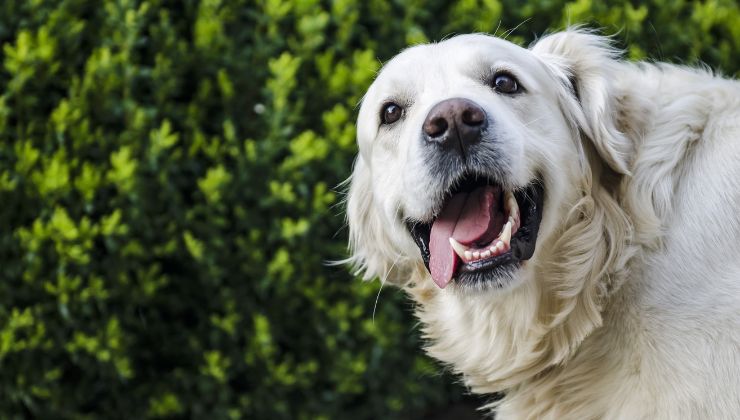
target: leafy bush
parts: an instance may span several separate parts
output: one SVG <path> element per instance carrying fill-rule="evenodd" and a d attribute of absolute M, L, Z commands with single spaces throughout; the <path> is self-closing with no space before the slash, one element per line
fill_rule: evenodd
<path fill-rule="evenodd" d="M 740 14 L 733 0 L 624 2 L 483 0 L 388 2 L 384 1 L 174 0 L 35 1 L 5 0 L 0 5 L 0 93 L 0 372 L 0 412 L 3 418 L 339 418 L 363 419 L 417 416 L 460 398 L 462 391 L 418 350 L 422 346 L 403 295 L 355 280 L 342 268 L 329 268 L 324 261 L 345 255 L 340 183 L 348 175 L 353 157 L 355 108 L 380 65 L 407 44 L 437 39 L 452 32 L 494 31 L 522 44 L 548 29 L 583 21 L 615 33 L 633 59 L 646 57 L 690 63 L 702 60 L 731 74 L 740 70 Z"/>

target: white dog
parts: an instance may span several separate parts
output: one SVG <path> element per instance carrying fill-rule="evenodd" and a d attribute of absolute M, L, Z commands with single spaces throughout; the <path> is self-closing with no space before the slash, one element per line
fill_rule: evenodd
<path fill-rule="evenodd" d="M 347 205 L 352 263 L 368 278 L 378 278 L 402 286 L 413 297 L 429 343 L 427 352 L 463 375 L 465 383 L 476 393 L 504 392 L 506 397 L 487 406 L 503 419 L 740 419 L 740 83 L 700 70 L 663 64 L 621 62 L 607 39 L 575 29 L 542 38 L 529 50 L 486 35 L 461 35 L 442 42 L 409 48 L 386 64 L 364 97 L 357 122 L 359 153 L 354 168 Z"/>

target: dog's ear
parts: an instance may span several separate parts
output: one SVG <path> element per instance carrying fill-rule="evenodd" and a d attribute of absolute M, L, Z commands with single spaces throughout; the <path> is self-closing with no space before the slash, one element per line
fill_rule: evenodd
<path fill-rule="evenodd" d="M 346 214 L 349 230 L 349 248 L 350 256 L 343 262 L 351 265 L 355 270 L 355 274 L 361 275 L 363 279 L 368 280 L 378 277 L 384 282 L 400 284 L 407 280 L 401 271 L 405 261 L 400 261 L 402 253 L 398 250 L 388 232 L 390 222 L 386 221 L 377 205 L 373 196 L 372 183 L 372 173 L 362 157 L 358 155 L 355 162 L 348 192 Z"/>
<path fill-rule="evenodd" d="M 564 106 L 576 111 L 574 117 L 582 133 L 589 138 L 604 161 L 615 171 L 621 174 L 629 174 L 629 169 L 632 144 L 619 127 L 620 103 L 614 84 L 615 77 L 618 67 L 619 51 L 611 45 L 609 38 L 593 34 L 581 29 L 573 29 L 558 33 L 543 37 L 530 50 L 547 65 L 566 89 L 567 98 L 564 98 Z"/>

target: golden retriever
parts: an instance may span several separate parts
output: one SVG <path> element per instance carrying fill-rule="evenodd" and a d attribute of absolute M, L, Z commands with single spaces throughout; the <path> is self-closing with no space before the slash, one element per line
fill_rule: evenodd
<path fill-rule="evenodd" d="M 353 170 L 347 204 L 352 264 L 365 276 L 401 286 L 414 299 L 428 344 L 427 352 L 461 374 L 473 393 L 505 393 L 505 397 L 485 407 L 502 419 L 715 419 L 740 417 L 740 83 L 715 76 L 709 71 L 665 64 L 624 62 L 606 38 L 579 29 L 545 36 L 527 50 L 499 38 L 478 34 L 457 36 L 441 42 L 410 47 L 386 63 L 362 101 L 357 124 L 358 155 Z"/>

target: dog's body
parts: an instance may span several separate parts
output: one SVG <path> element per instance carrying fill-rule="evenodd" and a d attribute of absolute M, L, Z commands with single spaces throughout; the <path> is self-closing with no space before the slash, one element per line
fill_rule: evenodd
<path fill-rule="evenodd" d="M 430 343 L 427 352 L 464 375 L 465 382 L 476 393 L 505 392 L 505 398 L 491 405 L 502 419 L 538 418 L 565 419 L 725 419 L 740 417 L 740 99 L 740 83 L 712 76 L 709 72 L 668 65 L 635 64 L 618 61 L 603 38 L 574 30 L 543 38 L 529 51 L 483 35 L 460 36 L 434 45 L 414 47 L 388 63 L 364 99 L 358 122 L 359 154 L 347 203 L 354 261 L 370 278 L 375 276 L 402 285 L 419 304 L 417 312 Z M 454 213 L 451 233 L 468 219 L 508 216 L 518 230 L 493 257 L 471 257 L 456 248 L 457 257 L 438 243 L 447 213 Z M 444 120 L 459 131 L 444 134 L 443 143 L 461 145 L 454 151 L 440 148 L 432 113 L 444 101 Z M 457 197 L 463 202 L 472 196 L 489 197 L 495 202 L 472 216 L 452 208 Z M 497 202 L 515 194 L 523 216 Z M 542 201 L 529 197 L 538 191 L 526 189 L 534 183 L 542 186 Z M 479 243 L 449 240 L 471 251 Z M 417 225 L 431 226 L 431 233 L 417 235 Z M 484 117 L 470 120 L 470 112 L 482 110 Z M 474 138 L 460 132 L 476 129 Z M 503 232 L 490 245 L 507 236 Z"/>

